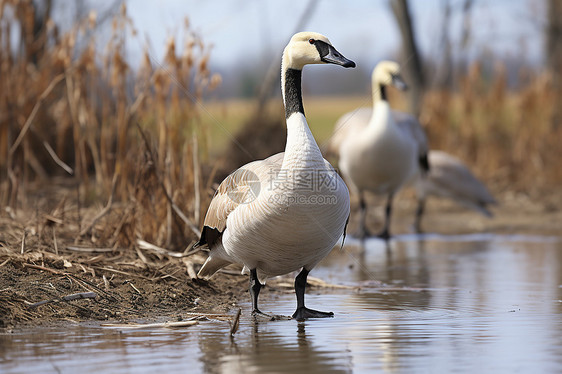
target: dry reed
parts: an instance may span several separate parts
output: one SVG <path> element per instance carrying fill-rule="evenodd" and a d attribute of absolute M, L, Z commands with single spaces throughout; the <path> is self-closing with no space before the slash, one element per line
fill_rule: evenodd
<path fill-rule="evenodd" d="M 467 161 L 480 177 L 492 184 L 497 192 L 514 191 L 525 192 L 537 196 L 544 193 L 558 193 L 556 186 L 562 182 L 562 170 L 559 165 L 562 155 L 562 148 L 559 144 L 562 139 L 562 126 L 556 123 L 554 117 L 554 108 L 561 103 L 562 98 L 552 85 L 548 74 L 522 71 L 519 86 L 516 90 L 508 89 L 506 81 L 506 70 L 502 64 L 498 64 L 490 78 L 485 79 L 480 65 L 477 61 L 471 66 L 467 75 L 461 78 L 460 91 L 436 90 L 426 93 L 424 111 L 421 117 L 428 130 L 431 148 L 447 150 Z"/>
<path fill-rule="evenodd" d="M 19 247 L 26 232 L 28 242 L 52 252 L 76 242 L 98 247 L 138 249 L 137 238 L 166 249 L 182 250 L 192 240 L 208 203 L 215 167 L 204 167 L 208 131 L 199 117 L 197 102 L 220 83 L 220 77 L 209 70 L 209 47 L 184 23 L 185 40 L 180 44 L 174 37 L 168 41 L 163 62 L 156 62 L 146 49 L 137 70 L 128 64 L 125 51 L 126 41 L 136 32 L 124 5 L 113 19 L 112 36 L 101 52 L 95 38 L 96 14 L 92 13 L 68 32 L 61 33 L 50 19 L 38 25 L 31 0 L 0 0 L 0 168 L 0 206 L 5 208 L 1 214 L 16 232 L 1 238 L 11 249 Z M 557 162 L 562 159 L 562 127 L 553 123 L 553 111 L 561 99 L 545 75 L 528 73 L 527 83 L 515 92 L 507 89 L 505 70 L 500 65 L 491 79 L 485 80 L 479 65 L 475 64 L 463 79 L 459 92 L 433 90 L 427 93 L 422 120 L 427 126 L 432 148 L 448 150 L 467 161 L 483 179 L 493 182 L 496 192 L 511 189 L 539 191 L 561 184 L 562 172 Z M 238 138 L 256 143 L 269 154 L 282 149 L 282 143 L 271 145 L 268 140 L 278 141 L 282 136 L 271 136 L 270 130 L 257 133 L 255 123 L 247 128 L 255 136 Z M 237 156 L 243 153 L 238 146 L 233 146 L 228 157 L 236 163 L 242 163 Z M 55 184 L 56 176 L 69 176 L 62 189 Z M 12 45 L 16 28 L 22 39 L 17 47 Z M 283 126 L 275 122 L 270 128 L 283 132 Z M 252 149 L 251 143 L 243 148 Z"/>
<path fill-rule="evenodd" d="M 207 90 L 215 89 L 221 78 L 208 69 L 209 49 L 186 21 L 184 28 L 185 42 L 179 47 L 175 39 L 170 39 L 162 63 L 153 60 L 147 48 L 139 67 L 135 70 L 126 59 L 126 43 L 136 32 L 124 4 L 113 18 L 111 39 L 103 49 L 96 44 L 96 14 L 92 12 L 68 32 L 61 33 L 51 20 L 39 20 L 32 1 L 0 0 L 0 158 L 0 206 L 9 208 L 12 218 L 36 227 L 39 235 L 49 226 L 58 226 L 58 247 L 78 242 L 94 243 L 108 247 L 133 247 L 137 238 L 174 250 L 183 250 L 193 237 L 193 228 L 199 226 L 202 206 L 206 206 L 209 194 L 202 186 L 209 184 L 201 170 L 199 153 L 205 151 L 206 130 L 199 120 L 196 104 Z M 68 175 L 63 195 L 48 193 L 58 177 Z M 46 224 L 42 216 L 62 201 L 57 222 Z M 16 27 L 21 36 L 20 44 L 14 49 L 12 35 Z M 102 201 L 105 208 L 84 209 Z M 49 231 L 48 238 L 54 238 L 54 232 Z"/>

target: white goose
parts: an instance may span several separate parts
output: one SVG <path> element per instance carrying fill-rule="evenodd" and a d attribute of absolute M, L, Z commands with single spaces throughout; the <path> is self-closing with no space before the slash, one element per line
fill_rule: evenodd
<path fill-rule="evenodd" d="M 389 61 L 381 61 L 375 68 L 372 74 L 373 108 L 360 108 L 341 117 L 336 124 L 334 136 L 331 141 L 331 149 L 336 148 L 339 153 L 339 167 L 349 184 L 359 195 L 361 212 L 360 221 L 360 237 L 368 235 L 365 224 L 366 208 L 364 197 L 364 191 L 387 195 L 384 228 L 378 236 L 385 239 L 389 239 L 393 196 L 401 188 L 412 181 L 420 171 L 428 170 L 427 155 L 428 148 L 426 136 L 417 119 L 408 114 L 391 110 L 386 94 L 386 86 L 391 84 L 402 90 L 407 87 L 400 76 L 400 69 L 397 63 Z"/>
<path fill-rule="evenodd" d="M 428 155 L 428 159 L 431 166 L 430 170 L 425 177 L 416 179 L 415 186 L 418 203 L 416 214 L 415 226 L 418 231 L 421 231 L 421 222 L 425 207 L 426 198 L 432 196 L 448 198 L 461 205 L 477 211 L 488 217 L 492 217 L 492 213 L 488 210 L 488 205 L 496 204 L 496 201 L 484 184 L 473 175 L 468 167 L 459 159 L 443 151 L 435 150 L 431 150 Z"/>
<path fill-rule="evenodd" d="M 287 128 L 287 140 L 285 152 L 274 155 L 266 159 L 249 163 L 234 172 L 221 183 L 211 202 L 206 215 L 201 237 L 196 246 L 208 246 L 211 253 L 198 274 L 201 278 L 208 278 L 221 268 L 231 263 L 242 264 L 250 273 L 250 288 L 253 315 L 265 314 L 258 309 L 258 296 L 264 280 L 268 277 L 285 274 L 302 268 L 295 280 L 297 308 L 292 318 L 301 319 L 333 316 L 332 312 L 322 312 L 306 308 L 304 298 L 307 275 L 314 266 L 327 255 L 344 233 L 350 210 L 349 191 L 332 166 L 323 157 L 307 124 L 302 103 L 301 86 L 302 68 L 307 64 L 331 63 L 347 67 L 355 67 L 355 63 L 342 56 L 323 35 L 311 32 L 302 32 L 294 35 L 283 52 L 281 81 Z"/>

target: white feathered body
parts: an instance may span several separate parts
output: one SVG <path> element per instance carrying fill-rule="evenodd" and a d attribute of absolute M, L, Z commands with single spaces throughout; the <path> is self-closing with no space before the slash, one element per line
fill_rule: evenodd
<path fill-rule="evenodd" d="M 213 262 L 218 265 L 225 262 L 242 264 L 249 269 L 257 269 L 260 280 L 294 271 L 304 267 L 310 270 L 331 251 L 343 233 L 350 208 L 348 189 L 333 167 L 323 157 L 307 125 L 303 113 L 295 113 L 287 121 L 288 134 L 286 150 L 267 159 L 250 163 L 237 170 L 222 183 L 226 187 L 222 192 L 220 186 L 211 204 L 206 222 L 214 223 L 209 215 L 222 209 L 226 219 L 221 241 L 212 246 L 209 258 L 202 271 L 202 276 L 210 276 L 215 271 Z M 257 193 L 256 199 L 238 204 L 224 191 L 229 190 L 232 197 L 233 186 L 239 190 L 250 189 Z M 206 265 L 211 271 L 204 271 Z M 259 188 L 255 182 L 257 177 Z"/>
<path fill-rule="evenodd" d="M 338 126 L 336 126 L 336 135 L 342 138 L 339 148 L 339 166 L 346 179 L 352 182 L 358 190 L 367 190 L 379 194 L 387 194 L 392 193 L 411 181 L 419 172 L 417 167 L 419 148 L 418 143 L 408 128 L 395 121 L 395 114 L 386 101 L 379 101 L 374 104 L 374 109 L 360 109 L 346 115 L 348 122 L 340 121 L 340 129 L 346 136 L 338 135 Z M 366 119 L 370 113 L 370 119 Z"/>

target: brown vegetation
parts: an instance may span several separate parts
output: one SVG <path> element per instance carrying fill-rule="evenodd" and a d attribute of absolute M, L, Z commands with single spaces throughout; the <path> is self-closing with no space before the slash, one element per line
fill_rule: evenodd
<path fill-rule="evenodd" d="M 9 18 L 14 22 L 0 22 L 0 189 L 0 309 L 3 315 L 0 324 L 20 323 L 31 319 L 49 321 L 53 318 L 102 318 L 146 315 L 147 308 L 159 313 L 196 308 L 194 300 L 205 293 L 217 306 L 234 298 L 224 288 L 217 292 L 206 282 L 195 284 L 194 268 L 204 257 L 193 257 L 188 248 L 198 230 L 202 207 L 207 205 L 212 175 L 201 169 L 200 155 L 204 154 L 206 130 L 199 122 L 197 106 L 204 92 L 217 86 L 221 78 L 208 70 L 209 51 L 202 40 L 185 25 L 185 44 L 178 48 L 174 39 L 169 40 L 163 63 L 154 62 L 146 50 L 138 69 L 133 69 L 125 59 L 125 42 L 135 31 L 124 6 L 113 19 L 111 39 L 103 49 L 96 44 L 96 14 L 91 12 L 87 20 L 62 35 L 52 20 L 40 20 L 32 1 L 0 1 L 0 21 Z M 85 290 L 96 292 L 98 300 L 79 302 L 76 307 L 66 302 L 29 311 L 24 302 L 56 297 Z M 22 35 L 20 45 L 13 47 L 11 34 L 17 31 Z M 52 285 L 45 295 L 44 284 Z"/>
<path fill-rule="evenodd" d="M 481 178 L 492 183 L 496 193 L 511 191 L 525 192 L 538 197 L 544 193 L 559 193 L 557 186 L 562 182 L 562 171 L 560 164 L 562 157 L 562 127 L 554 121 L 554 110 L 562 101 L 551 83 L 549 74 L 522 71 L 518 91 L 509 90 L 507 86 L 505 68 L 499 63 L 492 78 L 485 79 L 479 63 L 474 63 L 466 76 L 461 79 L 460 92 L 441 91 L 437 90 L 429 92 L 425 99 L 426 105 L 421 117 L 427 129 L 431 148 L 447 150 L 465 160 Z"/>
<path fill-rule="evenodd" d="M 60 270 L 59 274 L 46 272 L 61 297 L 68 282 L 75 293 L 97 287 L 127 288 L 130 298 L 123 302 L 122 308 L 130 310 L 143 292 L 122 283 L 127 280 L 139 278 L 138 284 L 153 285 L 156 296 L 147 296 L 148 306 L 160 305 L 171 310 L 179 305 L 171 296 L 188 283 L 203 257 L 191 257 L 190 247 L 197 235 L 203 215 L 219 173 L 217 163 L 207 158 L 208 130 L 200 118 L 200 102 L 204 93 L 220 84 L 220 77 L 209 72 L 209 50 L 200 38 L 185 25 L 186 42 L 180 47 L 173 38 L 168 43 L 164 60 L 161 64 L 152 60 L 147 49 L 138 69 L 133 69 L 125 57 L 125 42 L 135 31 L 124 6 L 113 20 L 111 40 L 101 53 L 95 39 L 96 14 L 90 14 L 87 22 L 61 34 L 55 24 L 48 20 L 38 27 L 32 2 L 28 0 L 0 0 L 0 21 L 10 16 L 15 22 L 0 22 L 0 218 L 0 275 L 5 275 L 0 286 L 0 311 L 14 311 L 7 303 L 20 302 L 23 297 L 14 278 L 42 270 L 36 266 Z M 503 70 L 499 68 L 491 79 L 485 80 L 476 63 L 463 81 L 460 92 L 432 91 L 427 94 L 421 117 L 427 127 L 432 148 L 448 150 L 467 161 L 480 177 L 493 183 L 494 193 L 512 190 L 535 192 L 551 191 L 561 183 L 562 127 L 552 122 L 553 110 L 560 102 L 546 75 L 528 74 L 525 84 L 516 92 L 508 91 Z M 283 116 L 280 110 L 278 119 L 266 123 L 254 117 L 226 153 L 227 171 L 255 158 L 262 158 L 282 149 L 284 142 Z M 88 311 L 89 318 L 107 318 L 107 306 L 95 304 L 97 309 Z M 19 27 L 22 45 L 12 46 L 14 27 Z M 191 304 L 200 293 L 191 291 L 182 298 Z M 121 278 L 113 286 L 105 284 L 112 273 Z M 67 272 L 90 283 L 69 282 Z M 33 317 L 34 312 L 11 319 L 21 321 Z M 213 287 L 200 282 L 201 292 L 207 292 Z"/>
<path fill-rule="evenodd" d="M 6 21 L 0 29 L 0 65 L 2 78 L 0 84 L 0 166 L 2 173 L 0 188 L 0 205 L 9 207 L 16 216 L 19 211 L 38 207 L 37 202 L 29 199 L 28 192 L 34 181 L 44 185 L 55 176 L 71 174 L 74 185 L 70 190 L 76 196 L 75 205 L 70 205 L 67 195 L 57 202 L 60 224 L 68 224 L 69 211 L 74 212 L 76 242 L 96 238 L 106 246 L 129 247 L 137 237 L 168 248 L 183 249 L 198 229 L 202 206 L 207 205 L 209 173 L 202 173 L 199 160 L 206 133 L 205 128 L 199 124 L 197 106 L 205 90 L 214 88 L 220 81 L 220 77 L 210 73 L 208 66 L 209 53 L 203 41 L 185 25 L 186 44 L 178 48 L 174 39 L 169 40 L 163 64 L 153 62 L 147 50 L 138 69 L 133 70 L 125 58 L 125 40 L 135 32 L 124 6 L 113 20 L 111 38 L 103 53 L 98 51 L 95 38 L 96 13 L 89 14 L 89 23 L 83 23 L 60 36 L 55 24 L 48 20 L 38 32 L 32 1 L 2 1 L 0 7 L 0 17 L 14 15 L 23 36 L 19 49 L 10 47 L 12 26 Z M 86 217 L 80 209 L 100 200 L 108 203 L 105 217 Z"/>

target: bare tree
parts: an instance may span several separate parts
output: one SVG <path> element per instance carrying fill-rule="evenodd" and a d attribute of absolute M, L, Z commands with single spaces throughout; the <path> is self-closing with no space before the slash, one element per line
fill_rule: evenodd
<path fill-rule="evenodd" d="M 450 23 L 452 10 L 450 0 L 442 0 L 443 12 L 443 19 L 441 29 L 441 42 L 443 50 L 442 51 L 443 60 L 438 77 L 438 86 L 443 87 L 451 87 L 452 84 L 453 72 L 452 49 L 450 37 Z"/>
<path fill-rule="evenodd" d="M 558 98 L 562 97 L 562 0 L 548 0 L 546 9 L 547 13 L 547 24 L 545 32 L 546 46 L 545 45 L 546 57 L 546 63 L 552 75 L 552 81 L 554 88 L 557 93 Z M 559 105 L 555 105 L 552 121 L 552 127 L 559 127 L 562 120 L 562 109 Z"/>
<path fill-rule="evenodd" d="M 33 21 L 30 29 L 27 24 L 20 24 L 20 31 L 21 35 L 20 44 L 20 48 L 25 51 L 27 61 L 31 61 L 35 65 L 37 65 L 39 61 L 39 57 L 43 55 L 45 46 L 47 45 L 46 41 L 47 35 L 47 22 L 51 16 L 52 6 L 52 0 L 48 0 L 40 2 L 30 2 L 30 8 L 17 8 L 18 11 L 25 11 L 22 9 L 32 10 Z M 25 19 L 23 15 L 19 15 L 18 19 Z"/>
<path fill-rule="evenodd" d="M 463 4 L 463 10 L 462 8 L 463 16 L 462 30 L 461 43 L 461 49 L 465 50 L 470 41 L 471 37 L 471 30 L 472 26 L 471 17 L 471 12 L 474 2 L 473 0 L 465 0 Z"/>
<path fill-rule="evenodd" d="M 409 7 L 407 0 L 390 0 L 391 7 L 399 27 L 402 39 L 403 49 L 402 62 L 404 74 L 411 89 L 409 90 L 410 111 L 417 115 L 420 113 L 421 105 L 425 83 L 422 64 L 415 39 Z"/>
<path fill-rule="evenodd" d="M 442 52 L 440 56 L 441 64 L 436 81 L 439 87 L 447 88 L 451 88 L 456 84 L 455 79 L 457 71 L 464 71 L 466 67 L 464 57 L 471 40 L 471 24 L 472 7 L 475 0 L 463 0 L 460 8 L 462 18 L 460 43 L 454 49 L 451 39 L 451 20 L 457 13 L 459 9 L 453 5 L 453 1 L 449 0 L 442 0 L 443 17 L 441 27 L 441 35 L 440 39 L 442 48 Z"/>

